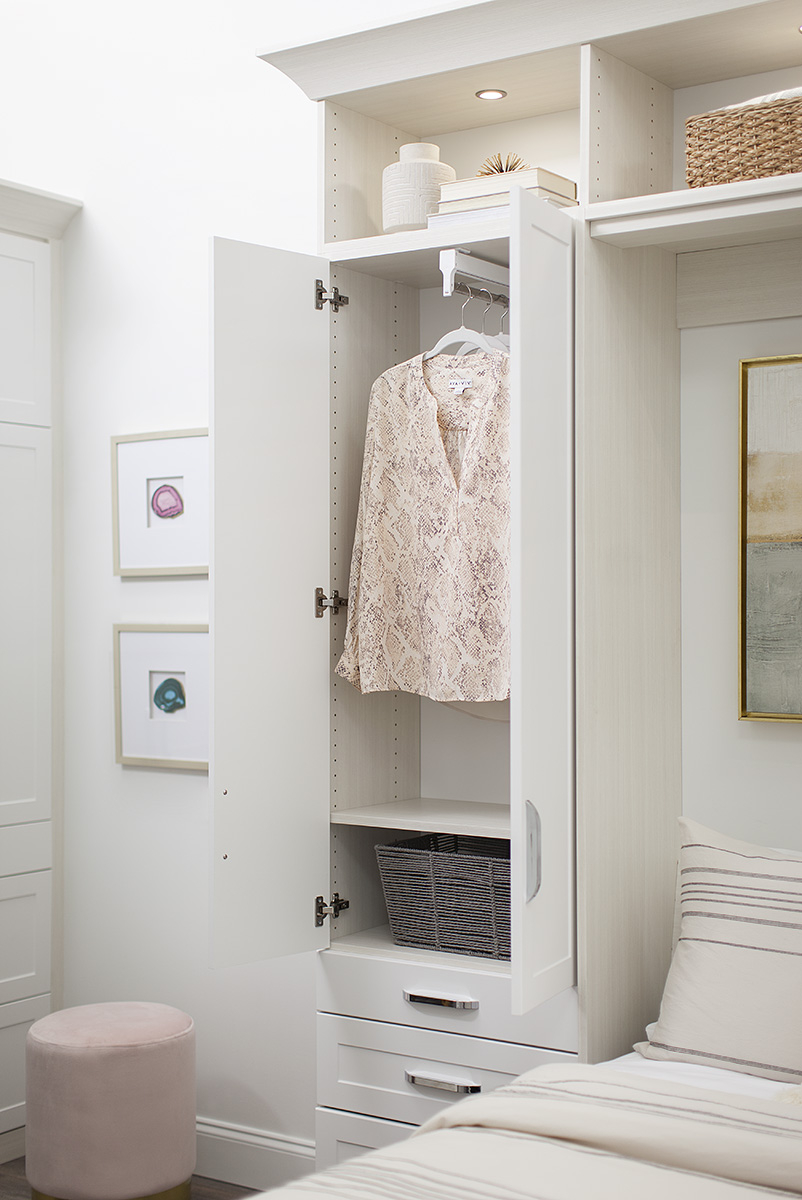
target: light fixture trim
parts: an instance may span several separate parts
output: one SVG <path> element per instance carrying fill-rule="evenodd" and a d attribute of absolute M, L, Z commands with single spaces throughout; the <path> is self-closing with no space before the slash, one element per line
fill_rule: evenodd
<path fill-rule="evenodd" d="M 507 96 L 507 92 L 500 89 L 491 88 L 479 90 L 475 94 L 476 98 L 483 100 L 499 100 L 504 98 Z"/>

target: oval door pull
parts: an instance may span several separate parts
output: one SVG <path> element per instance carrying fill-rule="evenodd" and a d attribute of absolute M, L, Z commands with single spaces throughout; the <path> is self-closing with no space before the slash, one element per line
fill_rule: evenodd
<path fill-rule="evenodd" d="M 457 1094 L 475 1094 L 481 1092 L 481 1085 L 477 1084 L 463 1083 L 435 1076 L 424 1075 L 409 1071 L 405 1071 L 405 1078 L 409 1083 L 445 1091 Z"/>
<path fill-rule="evenodd" d="M 410 1003 L 419 1003 L 465 1010 L 479 1010 L 479 1001 L 473 999 L 441 996 L 404 990 L 403 995 L 405 1000 Z"/>

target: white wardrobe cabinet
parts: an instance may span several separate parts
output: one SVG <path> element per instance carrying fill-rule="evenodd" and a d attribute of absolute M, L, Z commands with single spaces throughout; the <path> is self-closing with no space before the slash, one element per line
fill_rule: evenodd
<path fill-rule="evenodd" d="M 453 1079 L 465 1081 L 469 1047 L 485 1047 L 490 1072 L 534 1054 L 599 1061 L 627 1051 L 656 1013 L 670 955 L 680 785 L 680 325 L 734 310 L 769 315 L 766 297 L 787 256 L 756 272 L 754 244 L 800 235 L 800 177 L 674 192 L 674 90 L 788 64 L 776 5 L 695 4 L 693 17 L 652 11 L 639 31 L 626 4 L 612 0 L 604 46 L 580 45 L 584 12 L 549 3 L 549 32 L 511 0 L 471 11 L 458 10 L 338 40 L 263 54 L 322 103 L 324 227 L 321 257 L 215 242 L 214 388 L 215 521 L 214 592 L 216 941 L 221 962 L 318 948 L 321 1077 L 318 1113 L 320 1164 L 404 1135 L 425 1113 L 407 1090 L 418 1059 L 450 1064 Z M 317 614 L 319 596 L 347 595 L 369 388 L 381 371 L 426 349 L 458 322 L 460 302 L 444 302 L 436 263 L 440 248 L 460 248 L 511 269 L 513 561 L 513 674 L 508 735 L 466 714 L 403 694 L 362 695 L 333 675 L 345 628 L 345 609 Z M 463 162 L 488 154 L 485 125 L 505 118 L 473 99 L 477 87 L 506 89 L 510 124 L 492 129 L 497 140 L 577 127 L 549 114 L 578 109 L 579 139 L 563 149 L 577 164 L 581 206 L 569 214 L 515 189 L 509 210 L 422 231 L 381 234 L 381 172 L 405 141 L 432 140 Z M 395 947 L 389 939 L 374 844 L 432 830 L 511 837 L 512 963 Z M 446 38 L 456 67 L 444 74 L 433 50 Z M 381 1074 L 392 1060 L 403 1072 L 391 1085 Z M 346 1055 L 349 1083 L 341 1086 L 337 1059 Z M 332 912 L 315 924 L 316 897 Z M 483 42 L 492 47 L 492 64 L 482 69 Z M 765 35 L 756 48 L 754 7 Z M 383 1108 L 384 1089 L 399 1098 Z"/>

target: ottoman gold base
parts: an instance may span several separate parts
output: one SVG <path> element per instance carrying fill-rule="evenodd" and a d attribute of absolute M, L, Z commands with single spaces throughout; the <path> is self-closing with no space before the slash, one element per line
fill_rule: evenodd
<path fill-rule="evenodd" d="M 130 1200 L 190 1200 L 191 1186 L 191 1181 L 187 1180 L 186 1182 L 160 1192 L 134 1198 Z M 31 1187 L 32 1200 L 63 1200 L 63 1198 L 50 1196 Z"/>

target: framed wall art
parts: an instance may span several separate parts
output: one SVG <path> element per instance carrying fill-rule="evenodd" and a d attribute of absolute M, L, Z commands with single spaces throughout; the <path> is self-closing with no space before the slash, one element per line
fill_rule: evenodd
<path fill-rule="evenodd" d="M 114 656 L 116 759 L 119 764 L 190 770 L 208 771 L 209 741 L 209 642 L 207 625 L 125 625 L 114 625 Z"/>
<path fill-rule="evenodd" d="M 740 718 L 753 720 L 802 721 L 802 354 L 740 361 L 741 456 L 740 460 Z"/>
<path fill-rule="evenodd" d="M 112 438 L 112 489 L 114 573 L 120 576 L 200 576 L 208 574 L 209 548 L 209 470 L 208 429 L 189 430 L 117 436 Z"/>

